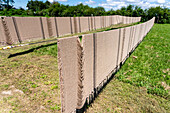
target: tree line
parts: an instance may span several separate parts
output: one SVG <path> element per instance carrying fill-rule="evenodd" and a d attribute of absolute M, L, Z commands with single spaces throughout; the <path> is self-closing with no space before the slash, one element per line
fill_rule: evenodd
<path fill-rule="evenodd" d="M 170 9 L 165 7 L 159 7 L 161 6 L 156 7 L 152 7 L 148 9 L 145 9 L 145 10 L 138 6 L 130 5 L 126 7 L 122 7 L 121 9 L 114 10 L 112 9 L 108 11 L 107 11 L 102 7 L 96 7 L 94 8 L 87 5 L 85 5 L 81 3 L 75 6 L 64 5 L 59 3 L 60 2 L 54 2 L 50 3 L 49 1 L 43 2 L 44 1 L 32 0 L 28 1 L 27 5 L 27 9 L 19 8 L 18 9 L 14 7 L 13 8 L 14 0 L 0 0 L 0 15 L 9 16 L 36 16 L 55 17 L 67 17 L 72 16 L 70 17 L 83 16 L 92 16 L 90 15 L 97 16 L 117 15 L 118 15 L 134 17 L 142 17 L 141 21 L 144 22 L 152 18 L 152 17 L 156 17 L 155 22 L 158 23 L 170 23 Z"/>

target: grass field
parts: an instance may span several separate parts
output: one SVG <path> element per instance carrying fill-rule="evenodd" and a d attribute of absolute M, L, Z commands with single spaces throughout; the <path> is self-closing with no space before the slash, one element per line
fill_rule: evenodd
<path fill-rule="evenodd" d="M 159 112 L 161 113 L 170 111 L 170 99 L 169 95 L 170 77 L 169 67 L 170 63 L 169 56 L 170 51 L 169 47 L 170 41 L 170 24 L 161 25 L 163 24 L 155 24 L 150 32 L 143 41 L 138 47 L 131 55 L 122 67 L 111 81 L 102 91 L 93 103 L 89 107 L 86 112 L 90 113 L 121 112 Z M 27 46 L 20 48 L 15 48 L 8 50 L 0 51 L 0 113 L 9 112 L 40 112 L 38 113 L 47 112 L 60 112 L 60 93 L 59 78 L 57 64 L 57 44 L 50 46 L 37 49 L 30 53 L 17 56 L 10 58 L 6 58 L 12 53 L 21 52 L 27 50 L 31 47 L 31 48 L 35 48 L 37 46 Z"/>

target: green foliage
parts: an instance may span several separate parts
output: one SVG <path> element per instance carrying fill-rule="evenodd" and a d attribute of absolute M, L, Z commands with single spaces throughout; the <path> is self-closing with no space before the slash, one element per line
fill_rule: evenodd
<path fill-rule="evenodd" d="M 158 23 L 170 23 L 169 19 L 170 13 L 170 9 L 166 8 L 162 8 L 160 6 L 158 7 L 152 8 L 154 7 L 152 7 L 148 9 L 147 13 L 147 15 L 148 13 L 147 18 L 150 19 L 155 16 L 156 17 L 155 22 Z"/>

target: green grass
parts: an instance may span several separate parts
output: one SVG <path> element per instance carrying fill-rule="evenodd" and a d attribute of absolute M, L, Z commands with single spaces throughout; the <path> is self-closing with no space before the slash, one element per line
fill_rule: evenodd
<path fill-rule="evenodd" d="M 57 57 L 57 44 L 50 46 L 41 48 L 34 51 L 36 53 L 40 55 L 48 55 L 52 56 Z"/>
<path fill-rule="evenodd" d="M 120 70 L 116 75 L 116 78 L 121 81 L 127 83 L 140 87 L 146 87 L 148 93 L 155 94 L 161 96 L 165 98 L 170 98 L 168 93 L 168 89 L 167 89 L 170 85 L 170 74 L 169 70 L 170 62 L 169 56 L 170 50 L 170 33 L 169 28 L 170 30 L 170 24 L 163 24 L 165 25 L 159 24 L 155 24 L 151 31 L 145 38 L 143 41 L 133 53 Z M 138 58 L 136 58 L 132 56 L 136 56 Z"/>

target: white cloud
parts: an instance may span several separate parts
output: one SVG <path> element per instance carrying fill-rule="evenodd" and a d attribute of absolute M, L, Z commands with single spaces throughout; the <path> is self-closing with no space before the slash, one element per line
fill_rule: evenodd
<path fill-rule="evenodd" d="M 105 2 L 99 3 L 98 6 L 102 6 L 103 7 L 107 10 L 114 9 L 114 10 L 119 9 L 122 7 L 125 7 L 131 4 L 132 5 L 136 6 L 140 6 L 141 8 L 146 9 L 152 7 L 160 6 L 164 6 L 168 8 L 170 7 L 170 2 L 167 1 L 169 0 L 105 0 Z"/>
<path fill-rule="evenodd" d="M 161 3 L 165 3 L 165 0 L 159 0 L 156 2 Z"/>
<path fill-rule="evenodd" d="M 136 2 L 136 0 L 127 0 L 127 2 Z"/>
<path fill-rule="evenodd" d="M 148 0 L 146 1 L 151 3 L 152 2 L 157 2 L 157 0 Z M 143 1 L 145 0 L 141 0 Z"/>
<path fill-rule="evenodd" d="M 127 5 L 125 2 L 121 1 L 115 1 L 107 0 L 107 3 L 103 3 L 98 5 L 101 6 L 105 8 L 106 9 L 120 9 L 122 7 L 126 7 Z"/>
<path fill-rule="evenodd" d="M 60 1 L 67 2 L 69 0 L 48 0 L 49 2 Z"/>
<path fill-rule="evenodd" d="M 85 4 L 94 4 L 96 2 L 92 0 L 88 0 L 90 1 L 85 1 Z"/>
<path fill-rule="evenodd" d="M 107 2 L 111 2 L 113 0 L 106 0 Z"/>

